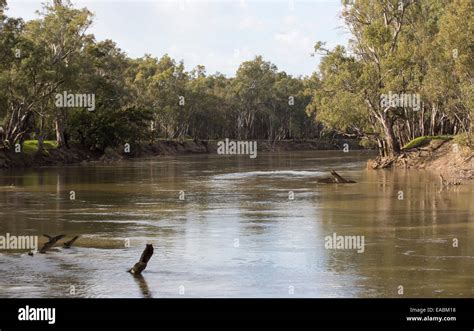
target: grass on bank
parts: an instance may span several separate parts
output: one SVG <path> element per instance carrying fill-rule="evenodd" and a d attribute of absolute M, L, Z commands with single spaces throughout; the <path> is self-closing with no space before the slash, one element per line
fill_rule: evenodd
<path fill-rule="evenodd" d="M 406 150 L 419 147 L 426 145 L 432 140 L 448 140 L 452 139 L 452 136 L 447 135 L 444 135 L 440 136 L 421 136 L 414 139 L 409 142 L 402 147 L 402 150 Z"/>
<path fill-rule="evenodd" d="M 29 154 L 36 153 L 38 149 L 38 140 L 27 140 L 23 142 L 22 149 L 23 152 Z M 45 140 L 43 143 L 43 148 L 46 152 L 47 154 L 47 151 L 52 149 L 56 149 L 58 146 L 57 142 L 53 140 Z"/>

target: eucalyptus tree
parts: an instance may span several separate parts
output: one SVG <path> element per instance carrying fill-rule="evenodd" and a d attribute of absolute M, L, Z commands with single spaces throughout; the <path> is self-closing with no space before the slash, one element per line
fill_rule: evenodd
<path fill-rule="evenodd" d="M 272 88 L 272 99 L 270 102 L 271 107 L 269 112 L 267 129 L 268 131 L 267 138 L 271 141 L 275 142 L 284 139 L 302 138 L 315 132 L 312 127 L 312 120 L 306 114 L 306 108 L 310 101 L 310 97 L 305 94 L 305 83 L 303 79 L 294 77 L 283 72 L 278 72 L 275 82 Z"/>
<path fill-rule="evenodd" d="M 25 106 L 25 96 L 21 94 L 21 90 L 28 88 L 25 71 L 22 69 L 35 61 L 32 61 L 26 64 L 18 57 L 21 55 L 20 45 L 29 46 L 22 37 L 24 26 L 23 20 L 11 18 L 1 15 L 0 46 L 0 116 L 2 117 L 4 127 L 2 137 L 3 143 L 8 147 L 22 136 L 27 127 L 31 117 L 31 111 L 22 109 L 32 106 Z"/>
<path fill-rule="evenodd" d="M 228 85 L 228 80 L 222 75 L 218 74 L 207 76 L 205 70 L 205 66 L 199 65 L 191 71 L 186 87 L 187 93 L 187 97 L 186 101 L 190 108 L 191 117 L 190 121 L 189 134 L 193 139 L 212 139 L 224 137 L 230 137 L 224 133 L 226 130 L 225 125 L 232 125 L 232 123 L 226 121 L 226 116 L 230 109 L 225 98 L 225 90 Z"/>
<path fill-rule="evenodd" d="M 232 90 L 234 97 L 236 108 L 237 133 L 239 138 L 245 139 L 254 138 L 259 136 L 255 123 L 260 114 L 268 110 L 272 99 L 272 87 L 275 82 L 277 73 L 277 67 L 273 64 L 263 60 L 262 56 L 257 56 L 254 60 L 243 62 L 238 68 L 235 78 L 232 82 Z"/>
<path fill-rule="evenodd" d="M 103 151 L 107 147 L 113 147 L 126 144 L 132 145 L 140 143 L 148 138 L 148 133 L 146 129 L 151 118 L 149 108 L 144 108 L 141 103 L 137 101 L 137 92 L 131 84 L 128 71 L 133 67 L 129 58 L 117 46 L 112 40 L 99 41 L 91 40 L 85 44 L 78 62 L 81 69 L 76 88 L 81 91 L 86 91 L 95 95 L 95 109 L 92 111 L 82 108 L 71 109 L 68 124 L 68 129 L 73 139 L 81 145 L 86 147 Z"/>
<path fill-rule="evenodd" d="M 379 146 L 382 147 L 381 133 L 375 123 L 375 119 L 367 109 L 364 92 L 363 66 L 353 55 L 349 55 L 346 49 L 341 46 L 337 46 L 333 51 L 329 52 L 322 58 L 318 73 L 316 73 L 308 80 L 308 92 L 313 97 L 307 107 L 308 114 L 312 115 L 325 126 L 326 131 L 331 130 L 344 134 L 352 134 L 362 138 L 366 138 L 370 137 L 379 142 Z"/>
<path fill-rule="evenodd" d="M 377 140 L 384 155 L 395 155 L 400 149 L 400 145 L 417 136 L 425 134 L 455 133 L 467 127 L 472 96 L 472 85 L 469 79 L 472 75 L 472 23 L 462 28 L 463 22 L 472 22 L 472 6 L 466 2 L 458 1 L 441 2 L 433 0 L 420 1 L 404 0 L 362 1 L 344 1 L 343 19 L 352 36 L 348 50 L 340 46 L 331 51 L 324 49 L 322 43 L 316 44 L 315 49 L 325 53 L 317 75 L 313 77 L 316 87 L 312 92 L 313 99 L 307 111 L 330 128 Z M 400 102 L 381 102 L 392 93 L 400 100 L 408 95 L 417 105 L 412 104 L 408 107 Z"/>
<path fill-rule="evenodd" d="M 86 9 L 74 9 L 69 1 L 62 2 L 58 0 L 54 5 L 45 4 L 40 18 L 23 24 L 19 19 L 16 25 L 9 24 L 13 30 L 7 31 L 2 29 L 2 43 L 6 42 L 3 37 L 11 44 L 2 46 L 2 52 L 6 51 L 11 58 L 10 67 L 3 70 L 2 77 L 8 86 L 7 93 L 7 112 L 5 120 L 6 131 L 5 139 L 10 142 L 22 142 L 24 138 L 32 129 L 34 116 L 44 117 L 46 112 L 50 112 L 55 122 L 57 140 L 60 147 L 65 147 L 64 129 L 66 116 L 65 111 L 51 106 L 54 95 L 68 84 L 75 84 L 78 69 L 74 62 L 82 48 L 84 41 L 87 37 L 85 33 L 91 22 L 91 13 Z"/>
<path fill-rule="evenodd" d="M 86 33 L 92 22 L 92 13 L 86 9 L 75 9 L 69 1 L 55 0 L 54 5 L 45 5 L 41 18 L 42 19 L 31 22 L 31 27 L 29 31 L 32 41 L 40 47 L 44 48 L 46 52 L 45 61 L 47 63 L 46 72 L 51 72 L 54 86 L 51 90 L 51 94 L 60 91 L 59 87 L 62 86 L 63 88 L 76 87 L 79 79 L 78 73 L 80 72 L 80 54 L 87 40 L 91 38 Z M 57 144 L 61 148 L 67 147 L 65 133 L 67 117 L 67 110 L 61 107 L 55 107 L 54 112 L 54 120 Z"/>
<path fill-rule="evenodd" d="M 362 86 L 360 90 L 370 116 L 375 119 L 381 127 L 384 137 L 384 150 L 389 156 L 399 152 L 400 148 L 393 126 L 399 114 L 400 109 L 391 105 L 382 105 L 380 101 L 382 94 L 386 94 L 392 91 L 399 93 L 405 89 L 406 75 L 411 74 L 405 72 L 411 68 L 404 65 L 410 54 L 400 47 L 404 40 L 405 30 L 409 28 L 409 21 L 419 19 L 414 1 L 410 0 L 403 1 L 385 0 L 380 2 L 366 1 L 346 2 L 343 14 L 344 20 L 352 35 L 351 48 L 360 64 Z M 412 44 L 412 48 L 417 46 Z"/>
<path fill-rule="evenodd" d="M 430 134 L 436 133 L 436 123 L 438 123 L 438 130 L 442 129 L 446 122 L 453 123 L 455 131 L 472 131 L 474 100 L 474 37 L 474 27 L 473 20 L 474 7 L 470 1 L 450 1 L 444 7 L 436 29 L 437 33 L 432 40 L 431 50 L 426 56 L 429 65 L 423 87 L 423 92 L 433 110 L 430 126 Z M 433 5 L 438 5 L 435 1 Z"/>
<path fill-rule="evenodd" d="M 150 108 L 153 113 L 153 130 L 167 138 L 172 139 L 183 139 L 188 131 L 191 117 L 189 103 L 187 102 L 186 85 L 189 79 L 189 75 L 184 69 L 184 65 L 182 62 L 178 63 L 166 54 L 159 60 L 150 56 L 146 56 L 135 61 L 135 66 L 132 71 L 132 81 L 140 96 L 140 103 Z"/>

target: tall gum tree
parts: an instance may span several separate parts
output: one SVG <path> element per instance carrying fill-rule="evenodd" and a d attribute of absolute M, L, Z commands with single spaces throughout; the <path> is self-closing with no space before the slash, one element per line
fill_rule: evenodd
<path fill-rule="evenodd" d="M 472 20 L 472 4 L 468 1 L 447 1 L 442 3 L 435 0 L 416 1 L 410 0 L 388 0 L 376 1 L 360 0 L 356 1 L 344 1 L 342 16 L 352 36 L 347 50 L 339 46 L 331 51 L 325 50 L 322 43 L 316 44 L 315 51 L 325 53 L 318 72 L 313 78 L 315 88 L 308 112 L 313 114 L 329 128 L 375 138 L 383 155 L 392 156 L 400 152 L 400 145 L 420 135 L 455 134 L 469 130 L 472 105 Z M 411 102 L 418 100 L 416 105 L 381 103 L 381 97 L 391 94 L 411 97 Z M 468 24 L 462 28 L 463 21 Z"/>
<path fill-rule="evenodd" d="M 51 96 L 59 91 L 69 88 L 71 89 L 70 93 L 85 93 L 81 91 L 76 91 L 78 75 L 77 72 L 80 68 L 75 64 L 78 59 L 87 39 L 90 38 L 86 33 L 92 22 L 92 13 L 86 9 L 74 9 L 69 0 L 55 0 L 53 5 L 45 5 L 41 14 L 41 19 L 33 21 L 27 26 L 27 36 L 36 47 L 44 49 L 43 62 L 45 66 L 42 70 L 51 74 L 50 82 L 52 86 L 49 92 Z M 65 132 L 67 116 L 67 109 L 58 107 L 52 108 L 56 135 L 56 139 L 60 148 L 67 147 L 65 136 Z M 94 93 L 92 90 L 87 92 Z"/>
<path fill-rule="evenodd" d="M 387 93 L 387 87 L 396 87 L 389 82 L 400 74 L 398 63 L 399 47 L 401 37 L 408 22 L 408 16 L 415 17 L 417 13 L 411 8 L 415 7 L 412 0 L 401 1 L 397 0 L 384 0 L 382 1 L 346 1 L 342 15 L 346 24 L 350 31 L 353 38 L 350 42 L 351 49 L 362 65 L 362 76 L 365 81 L 363 90 L 364 100 L 372 117 L 380 124 L 384 135 L 384 151 L 386 155 L 395 155 L 401 150 L 393 128 L 396 115 L 390 105 L 385 107 L 380 102 L 381 95 Z M 393 93 L 400 93 L 399 89 Z"/>

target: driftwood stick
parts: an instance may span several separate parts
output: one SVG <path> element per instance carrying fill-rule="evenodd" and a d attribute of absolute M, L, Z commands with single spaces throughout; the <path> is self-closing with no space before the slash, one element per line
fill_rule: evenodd
<path fill-rule="evenodd" d="M 130 269 L 127 271 L 135 275 L 139 275 L 144 271 L 147 266 L 148 261 L 150 260 L 153 254 L 154 250 L 153 245 L 151 244 L 146 244 L 146 246 L 140 258 L 139 262 L 138 262 Z"/>
<path fill-rule="evenodd" d="M 333 177 L 335 182 L 338 183 L 355 183 L 355 181 L 350 180 L 346 179 L 339 175 L 336 171 L 332 170 L 331 173 L 331 174 Z"/>
<path fill-rule="evenodd" d="M 48 238 L 48 242 L 43 245 L 39 252 L 43 254 L 55 245 L 57 242 L 58 241 L 66 236 L 67 235 L 62 234 L 54 237 L 44 234 L 43 236 L 47 237 Z"/>
<path fill-rule="evenodd" d="M 64 248 L 70 248 L 73 244 L 79 237 L 80 236 L 75 236 L 75 237 L 68 241 L 63 244 L 64 246 Z"/>

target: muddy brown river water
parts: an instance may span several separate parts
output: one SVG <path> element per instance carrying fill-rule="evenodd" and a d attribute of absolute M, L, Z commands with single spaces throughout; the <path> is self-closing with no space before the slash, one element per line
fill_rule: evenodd
<path fill-rule="evenodd" d="M 369 155 L 365 152 L 312 152 L 259 154 L 256 159 L 240 156 L 199 155 L 145 159 L 120 164 L 76 166 L 0 172 L 0 234 L 25 235 L 57 234 L 82 235 L 76 245 L 68 250 L 61 248 L 31 257 L 19 251 L 0 250 L 0 297 L 331 297 L 399 297 L 400 286 L 403 286 L 403 297 L 474 297 L 474 184 L 441 191 L 436 175 L 423 171 L 369 171 L 364 168 Z M 325 245 L 328 235 L 364 237 L 364 252 L 351 249 L 328 249 Z M 142 278 L 135 278 L 126 272 L 138 259 L 146 243 L 154 244 L 155 252 Z M 316 184 L 317 179 L 326 176 L 331 168 L 359 183 L 342 185 Z M 75 192 L 75 200 L 70 200 L 70 191 Z"/>

